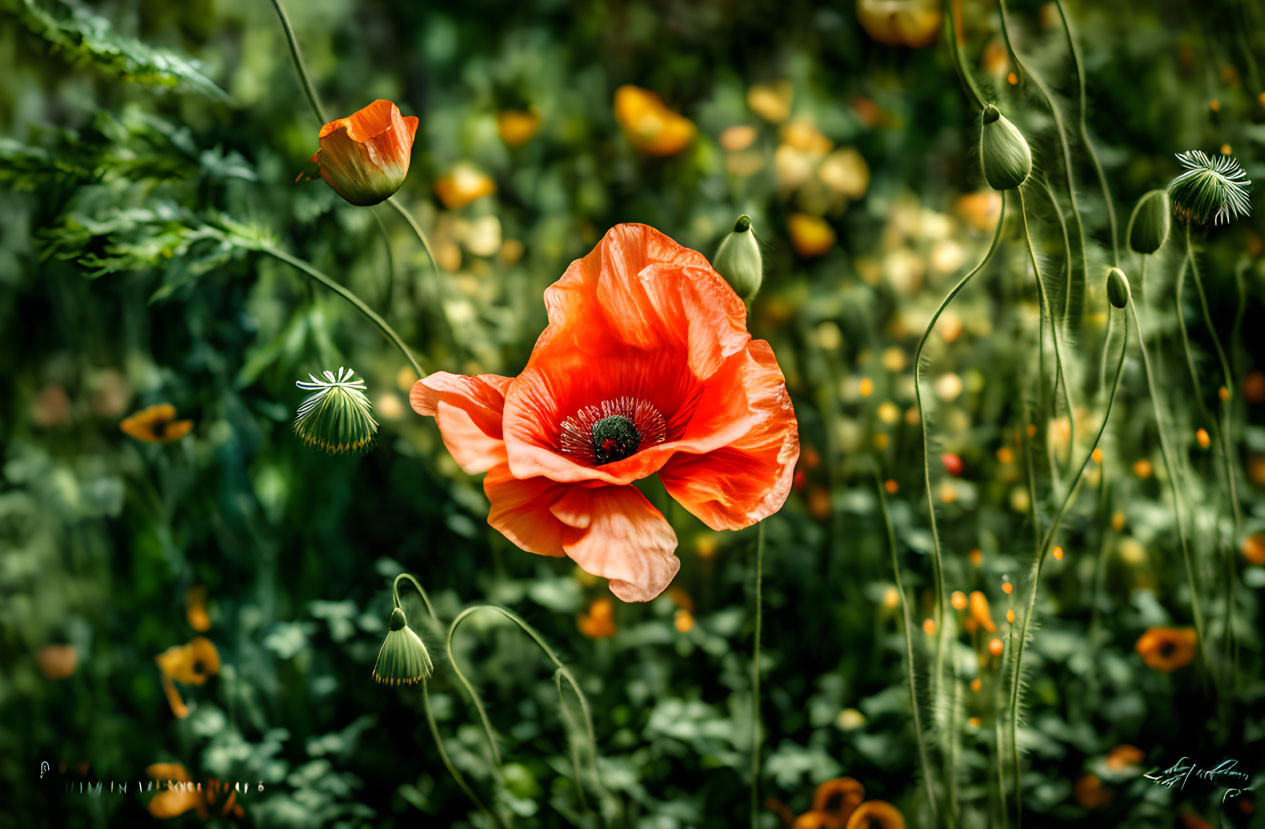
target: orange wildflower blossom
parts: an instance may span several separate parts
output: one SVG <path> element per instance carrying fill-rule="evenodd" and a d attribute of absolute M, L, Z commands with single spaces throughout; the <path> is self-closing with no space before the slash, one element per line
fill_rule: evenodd
<path fill-rule="evenodd" d="M 821 825 L 827 829 L 845 829 L 851 816 L 864 799 L 864 786 L 857 780 L 850 778 L 836 778 L 820 784 L 814 794 L 813 811 L 825 816 Z"/>
<path fill-rule="evenodd" d="M 599 598 L 592 602 L 586 612 L 579 618 L 578 627 L 581 633 L 590 638 L 609 638 L 614 636 L 616 632 L 616 627 L 613 617 L 613 607 L 611 601 L 605 598 Z"/>
<path fill-rule="evenodd" d="M 211 816 L 214 807 L 221 816 L 243 816 L 243 809 L 236 801 L 236 793 L 230 785 L 213 779 L 204 784 L 194 784 L 183 766 L 175 763 L 155 763 L 147 767 L 147 774 L 161 784 L 165 783 L 167 788 L 159 792 L 149 803 L 148 809 L 153 818 L 166 819 L 177 817 L 193 809 L 201 819 L 205 819 Z M 221 794 L 226 794 L 222 804 L 216 803 Z"/>
<path fill-rule="evenodd" d="M 194 423 L 190 420 L 176 421 L 176 408 L 170 404 L 158 404 L 137 412 L 120 422 L 120 428 L 124 433 L 138 440 L 153 443 L 171 442 L 182 438 L 191 431 Z"/>
<path fill-rule="evenodd" d="M 344 199 L 353 205 L 368 206 L 382 202 L 398 190 L 407 175 L 414 138 L 419 121 L 415 116 L 402 117 L 399 108 L 392 102 L 379 99 L 351 115 L 325 124 L 319 132 L 320 149 L 310 159 L 319 165 L 321 177 Z"/>
<path fill-rule="evenodd" d="M 174 715 L 179 718 L 187 716 L 189 711 L 182 701 L 174 683 L 191 684 L 203 684 L 211 676 L 219 672 L 220 662 L 218 652 L 212 643 L 199 635 L 185 645 L 172 646 L 157 656 L 155 660 L 161 670 L 163 688 Z"/>
<path fill-rule="evenodd" d="M 639 152 L 654 156 L 665 157 L 680 153 L 692 143 L 697 131 L 693 121 L 667 108 L 657 93 L 632 85 L 623 85 L 616 90 L 614 101 L 614 115 L 628 140 Z"/>
<path fill-rule="evenodd" d="M 1093 810 L 1101 808 L 1109 803 L 1113 798 L 1113 792 L 1105 786 L 1100 778 L 1093 774 L 1088 774 L 1079 779 L 1076 783 L 1074 789 L 1074 795 L 1077 802 L 1081 807 L 1087 810 Z"/>
<path fill-rule="evenodd" d="M 1188 664 L 1193 660 L 1197 645 L 1197 635 L 1195 630 L 1190 628 L 1183 629 L 1151 627 L 1138 640 L 1135 647 L 1148 667 L 1161 672 L 1171 672 Z"/>
<path fill-rule="evenodd" d="M 860 804 L 852 814 L 847 823 L 845 829 L 906 829 L 906 823 L 901 812 L 889 803 L 882 801 L 868 801 Z"/>
<path fill-rule="evenodd" d="M 435 418 L 447 448 L 466 473 L 488 472 L 483 487 L 492 505 L 487 522 L 520 547 L 536 554 L 571 557 L 585 572 L 609 579 L 611 592 L 624 601 L 650 601 L 666 588 L 680 567 L 675 531 L 633 484 L 656 473 L 670 496 L 714 530 L 751 526 L 779 509 L 788 496 L 799 451 L 797 424 L 781 371 L 767 342 L 750 338 L 742 301 L 700 254 L 643 225 L 625 224 L 612 228 L 588 256 L 574 262 L 544 296 L 550 321 L 518 378 L 487 375 L 468 377 L 439 372 L 416 382 L 410 397 L 415 411 Z"/>

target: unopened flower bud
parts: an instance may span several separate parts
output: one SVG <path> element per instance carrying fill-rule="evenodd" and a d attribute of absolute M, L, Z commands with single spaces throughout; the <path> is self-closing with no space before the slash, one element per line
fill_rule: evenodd
<path fill-rule="evenodd" d="M 1115 307 L 1121 309 L 1125 308 L 1128 302 L 1130 291 L 1128 281 L 1123 271 L 1114 267 L 1108 272 L 1107 291 L 1109 302 Z"/>
<path fill-rule="evenodd" d="M 1166 190 L 1153 190 L 1144 194 L 1137 203 L 1130 218 L 1128 233 L 1128 238 L 1131 249 L 1139 254 L 1153 254 L 1166 242 L 1171 227 L 1170 200 Z"/>
<path fill-rule="evenodd" d="M 411 684 L 429 677 L 433 670 L 433 664 L 426 648 L 420 637 L 408 626 L 405 613 L 401 607 L 395 607 L 390 616 L 388 633 L 380 651 L 372 676 L 377 683 L 390 685 Z"/>
<path fill-rule="evenodd" d="M 751 303 L 762 285 L 762 255 L 748 216 L 743 214 L 736 221 L 732 232 L 721 242 L 713 261 L 713 266 L 726 280 L 734 290 L 745 302 Z"/>
<path fill-rule="evenodd" d="M 997 107 L 989 105 L 983 110 L 980 144 L 981 167 L 986 180 L 993 189 L 1003 191 L 1020 186 L 1030 175 L 1032 167 L 1031 152 L 1028 143 L 1016 126 L 1001 114 Z"/>

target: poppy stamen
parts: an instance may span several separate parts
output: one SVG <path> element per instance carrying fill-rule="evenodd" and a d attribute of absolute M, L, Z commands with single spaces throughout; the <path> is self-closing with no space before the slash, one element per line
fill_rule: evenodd
<path fill-rule="evenodd" d="M 596 405 L 584 406 L 560 425 L 559 448 L 562 453 L 589 465 L 597 466 L 625 459 L 643 448 L 660 444 L 666 441 L 666 420 L 657 408 L 641 398 L 621 397 Z"/>

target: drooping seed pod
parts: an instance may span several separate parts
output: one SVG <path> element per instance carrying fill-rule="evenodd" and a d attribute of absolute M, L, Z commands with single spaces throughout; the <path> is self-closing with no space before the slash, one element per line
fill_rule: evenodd
<path fill-rule="evenodd" d="M 1129 284 L 1126 275 L 1118 268 L 1112 267 L 1108 273 L 1107 286 L 1108 301 L 1115 307 L 1119 309 L 1125 308 L 1128 302 L 1130 294 Z"/>
<path fill-rule="evenodd" d="M 749 303 L 755 298 L 762 284 L 763 269 L 761 252 L 748 216 L 743 214 L 736 221 L 732 232 L 721 242 L 713 261 L 713 266 L 745 302 Z"/>
<path fill-rule="evenodd" d="M 394 607 L 389 620 L 389 630 L 378 656 L 372 676 L 377 683 L 390 685 L 411 684 L 429 677 L 433 670 L 433 663 L 421 638 L 408 626 L 406 616 L 402 608 Z"/>
<path fill-rule="evenodd" d="M 1145 193 L 1138 201 L 1130 218 L 1127 234 L 1131 250 L 1141 254 L 1152 254 L 1162 247 L 1169 235 L 1171 224 L 1171 206 L 1168 191 L 1157 189 Z"/>
<path fill-rule="evenodd" d="M 1000 191 L 1016 188 L 1026 181 L 1032 170 L 1032 159 L 1029 144 L 1016 126 L 1001 114 L 997 107 L 989 104 L 982 113 L 980 148 L 981 167 L 986 180 L 993 189 Z"/>

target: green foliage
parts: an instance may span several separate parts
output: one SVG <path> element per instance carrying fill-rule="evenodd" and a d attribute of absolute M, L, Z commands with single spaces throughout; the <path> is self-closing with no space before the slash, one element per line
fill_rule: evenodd
<path fill-rule="evenodd" d="M 135 39 L 117 34 L 107 18 L 93 13 L 74 0 L 5 0 L 5 11 L 14 16 L 29 33 L 45 41 L 50 52 L 71 63 L 88 63 L 108 76 L 139 84 L 185 89 L 219 102 L 228 102 L 228 95 L 203 74 L 196 62 L 171 50 L 155 48 Z"/>

